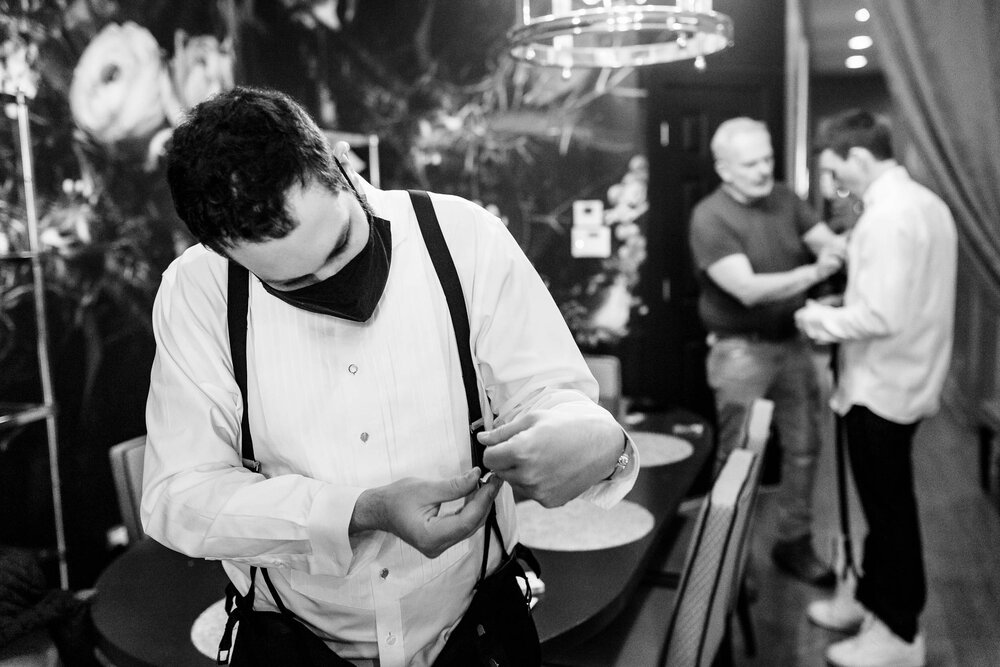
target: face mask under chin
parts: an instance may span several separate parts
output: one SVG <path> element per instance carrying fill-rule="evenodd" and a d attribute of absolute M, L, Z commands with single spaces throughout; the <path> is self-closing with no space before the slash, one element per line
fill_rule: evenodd
<path fill-rule="evenodd" d="M 367 245 L 336 274 L 316 283 L 297 289 L 284 291 L 276 289 L 262 281 L 265 291 L 294 307 L 311 312 L 340 318 L 356 322 L 367 322 L 372 316 L 386 286 L 391 259 L 391 231 L 389 221 L 368 214 L 370 231 Z"/>

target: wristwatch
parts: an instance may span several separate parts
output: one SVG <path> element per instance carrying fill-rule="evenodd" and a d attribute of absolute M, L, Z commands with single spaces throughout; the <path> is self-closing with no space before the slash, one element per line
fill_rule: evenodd
<path fill-rule="evenodd" d="M 605 481 L 612 480 L 624 470 L 627 468 L 630 460 L 628 453 L 628 441 L 626 437 L 622 452 L 619 456 L 615 464 L 614 470 L 612 472 L 606 479 Z"/>

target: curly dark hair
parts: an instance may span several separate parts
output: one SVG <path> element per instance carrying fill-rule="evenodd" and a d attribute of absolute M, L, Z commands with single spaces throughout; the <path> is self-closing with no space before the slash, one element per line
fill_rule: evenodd
<path fill-rule="evenodd" d="M 304 109 L 286 94 L 274 90 L 238 87 L 199 103 L 175 130 L 166 150 L 167 178 L 176 211 L 198 241 L 221 254 L 240 243 L 261 241 L 283 237 L 297 226 L 286 207 L 286 192 L 296 181 L 303 186 L 314 180 L 336 192 L 346 189 L 347 184 L 337 168 L 330 145 L 323 133 Z"/>
<path fill-rule="evenodd" d="M 845 160 L 851 147 L 858 147 L 868 149 L 876 159 L 882 160 L 894 158 L 890 124 L 885 118 L 864 110 L 852 109 L 828 118 L 821 122 L 815 147 L 817 153 L 828 148 Z"/>

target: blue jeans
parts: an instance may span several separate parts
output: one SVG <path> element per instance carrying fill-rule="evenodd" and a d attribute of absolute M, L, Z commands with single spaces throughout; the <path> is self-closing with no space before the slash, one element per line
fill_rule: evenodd
<path fill-rule="evenodd" d="M 783 451 L 782 478 L 777 500 L 779 514 L 778 537 L 782 540 L 794 539 L 811 533 L 813 492 L 820 440 L 817 430 L 817 411 L 822 409 L 819 384 L 810 344 L 801 338 L 777 342 L 741 337 L 714 338 L 710 336 L 710 349 L 706 360 L 707 379 L 714 392 L 717 411 L 718 443 L 717 466 L 721 466 L 730 452 L 741 445 L 745 437 L 745 425 L 750 404 L 757 398 L 767 398 L 775 403 L 773 420 L 779 435 Z"/>

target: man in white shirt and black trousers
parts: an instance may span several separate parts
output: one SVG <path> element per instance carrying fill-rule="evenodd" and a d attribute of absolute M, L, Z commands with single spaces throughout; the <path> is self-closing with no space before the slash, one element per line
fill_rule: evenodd
<path fill-rule="evenodd" d="M 795 314 L 798 327 L 817 342 L 839 344 L 841 366 L 832 406 L 845 422 L 851 469 L 868 527 L 855 602 L 819 601 L 811 605 L 809 616 L 815 622 L 831 629 L 860 632 L 827 648 L 827 661 L 842 667 L 893 665 L 899 667 L 922 667 L 927 654 L 917 621 L 926 601 L 926 583 L 911 456 L 913 437 L 921 420 L 937 411 L 952 349 L 957 257 L 956 227 L 949 209 L 937 195 L 913 180 L 893 156 L 889 126 L 883 119 L 865 111 L 851 110 L 828 120 L 819 137 L 819 167 L 832 175 L 838 187 L 847 189 L 863 199 L 864 211 L 850 234 L 847 252 L 848 280 L 842 308 L 811 302 Z"/>
<path fill-rule="evenodd" d="M 496 637 L 488 622 L 461 623 L 484 589 L 476 584 L 506 567 L 517 539 L 513 492 L 553 507 L 580 496 L 609 507 L 629 492 L 639 469 L 633 446 L 616 420 L 596 403 L 598 388 L 545 286 L 499 219 L 472 203 L 455 196 L 378 190 L 341 165 L 347 144 L 331 149 L 322 131 L 298 104 L 277 91 L 237 88 L 199 104 L 175 131 L 166 153 L 168 179 L 177 212 L 199 241 L 165 271 L 152 316 L 157 346 L 147 407 L 147 443 L 141 516 L 147 534 L 189 556 L 221 560 L 232 582 L 239 621 L 231 664 L 416 665 L 538 664 L 538 640 L 520 589 L 511 608 L 528 619 L 523 636 Z M 242 284 L 247 308 L 243 329 L 227 321 L 228 289 Z M 445 280 L 427 230 L 436 230 L 457 275 Z M 467 315 L 465 335 L 459 333 L 457 309 Z"/>

